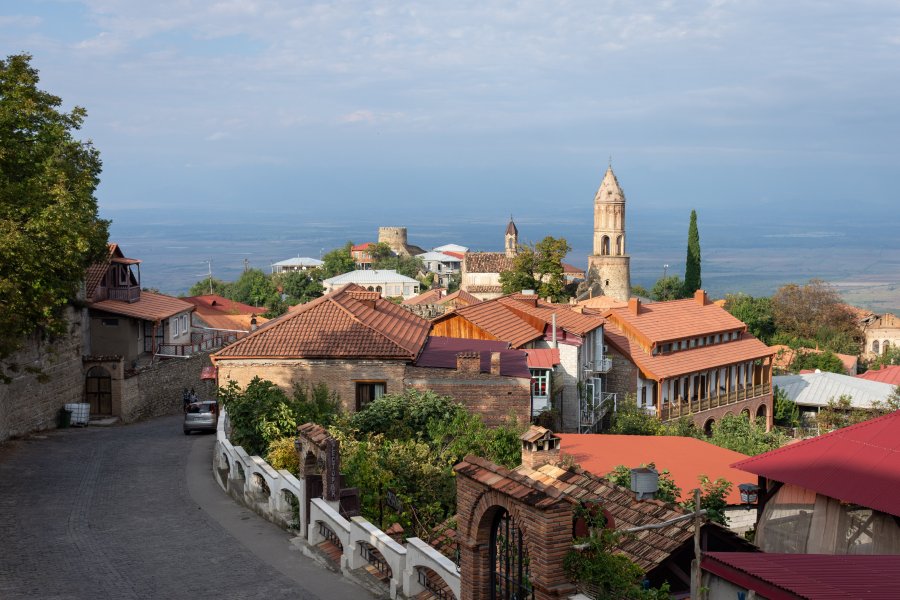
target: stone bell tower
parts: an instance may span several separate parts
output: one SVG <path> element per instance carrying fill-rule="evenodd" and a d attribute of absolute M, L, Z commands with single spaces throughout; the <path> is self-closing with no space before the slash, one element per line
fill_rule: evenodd
<path fill-rule="evenodd" d="M 630 274 L 630 257 L 626 254 L 625 237 L 625 197 L 610 164 L 594 199 L 594 228 L 593 253 L 589 258 L 588 264 L 589 270 L 595 270 L 604 295 L 626 302 L 631 295 Z"/>
<path fill-rule="evenodd" d="M 518 230 L 511 217 L 505 233 L 505 255 L 510 258 L 514 258 L 518 253 Z"/>

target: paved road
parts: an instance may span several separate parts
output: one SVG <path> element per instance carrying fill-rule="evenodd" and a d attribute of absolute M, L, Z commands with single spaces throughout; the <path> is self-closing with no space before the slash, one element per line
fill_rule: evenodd
<path fill-rule="evenodd" d="M 368 593 L 308 560 L 289 544 L 290 535 L 233 502 L 213 480 L 210 465 L 214 435 L 183 436 L 180 416 L 161 418 L 129 426 L 60 430 L 0 447 L 0 599 L 138 599 L 151 598 L 318 599 L 368 598 Z"/>

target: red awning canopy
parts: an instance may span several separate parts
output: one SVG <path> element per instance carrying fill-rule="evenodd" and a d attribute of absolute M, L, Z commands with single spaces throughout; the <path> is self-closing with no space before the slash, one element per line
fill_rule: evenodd
<path fill-rule="evenodd" d="M 217 378 L 217 368 L 213 366 L 207 366 L 202 368 L 200 379 L 203 380 L 211 380 L 215 381 Z"/>
<path fill-rule="evenodd" d="M 552 369 L 555 365 L 560 364 L 560 356 L 558 347 L 550 349 L 530 349 L 526 350 L 527 354 L 527 364 L 529 369 Z"/>

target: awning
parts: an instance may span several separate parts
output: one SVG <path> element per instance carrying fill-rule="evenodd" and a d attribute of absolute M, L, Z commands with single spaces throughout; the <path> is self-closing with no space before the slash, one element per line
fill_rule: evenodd
<path fill-rule="evenodd" d="M 202 368 L 200 378 L 202 380 L 211 380 L 215 381 L 217 378 L 217 368 L 213 366 L 207 366 Z"/>
<path fill-rule="evenodd" d="M 560 364 L 559 348 L 553 348 L 551 349 L 527 349 L 527 364 L 529 369 L 552 369 L 555 365 Z"/>

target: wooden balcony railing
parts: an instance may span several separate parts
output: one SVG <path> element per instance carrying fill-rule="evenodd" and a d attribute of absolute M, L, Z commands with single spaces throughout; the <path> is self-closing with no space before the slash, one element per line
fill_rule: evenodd
<path fill-rule="evenodd" d="M 140 300 L 141 290 L 140 286 L 130 286 L 126 287 L 108 287 L 106 296 L 110 300 L 122 301 L 124 302 L 133 303 Z"/>
<path fill-rule="evenodd" d="M 679 418 L 683 416 L 693 415 L 724 406 L 735 404 L 743 401 L 760 397 L 771 393 L 771 384 L 767 383 L 753 386 L 749 386 L 726 393 L 722 393 L 700 399 L 685 400 L 681 399 L 671 403 L 667 403 L 660 407 L 658 413 L 661 420 L 670 420 Z"/>

